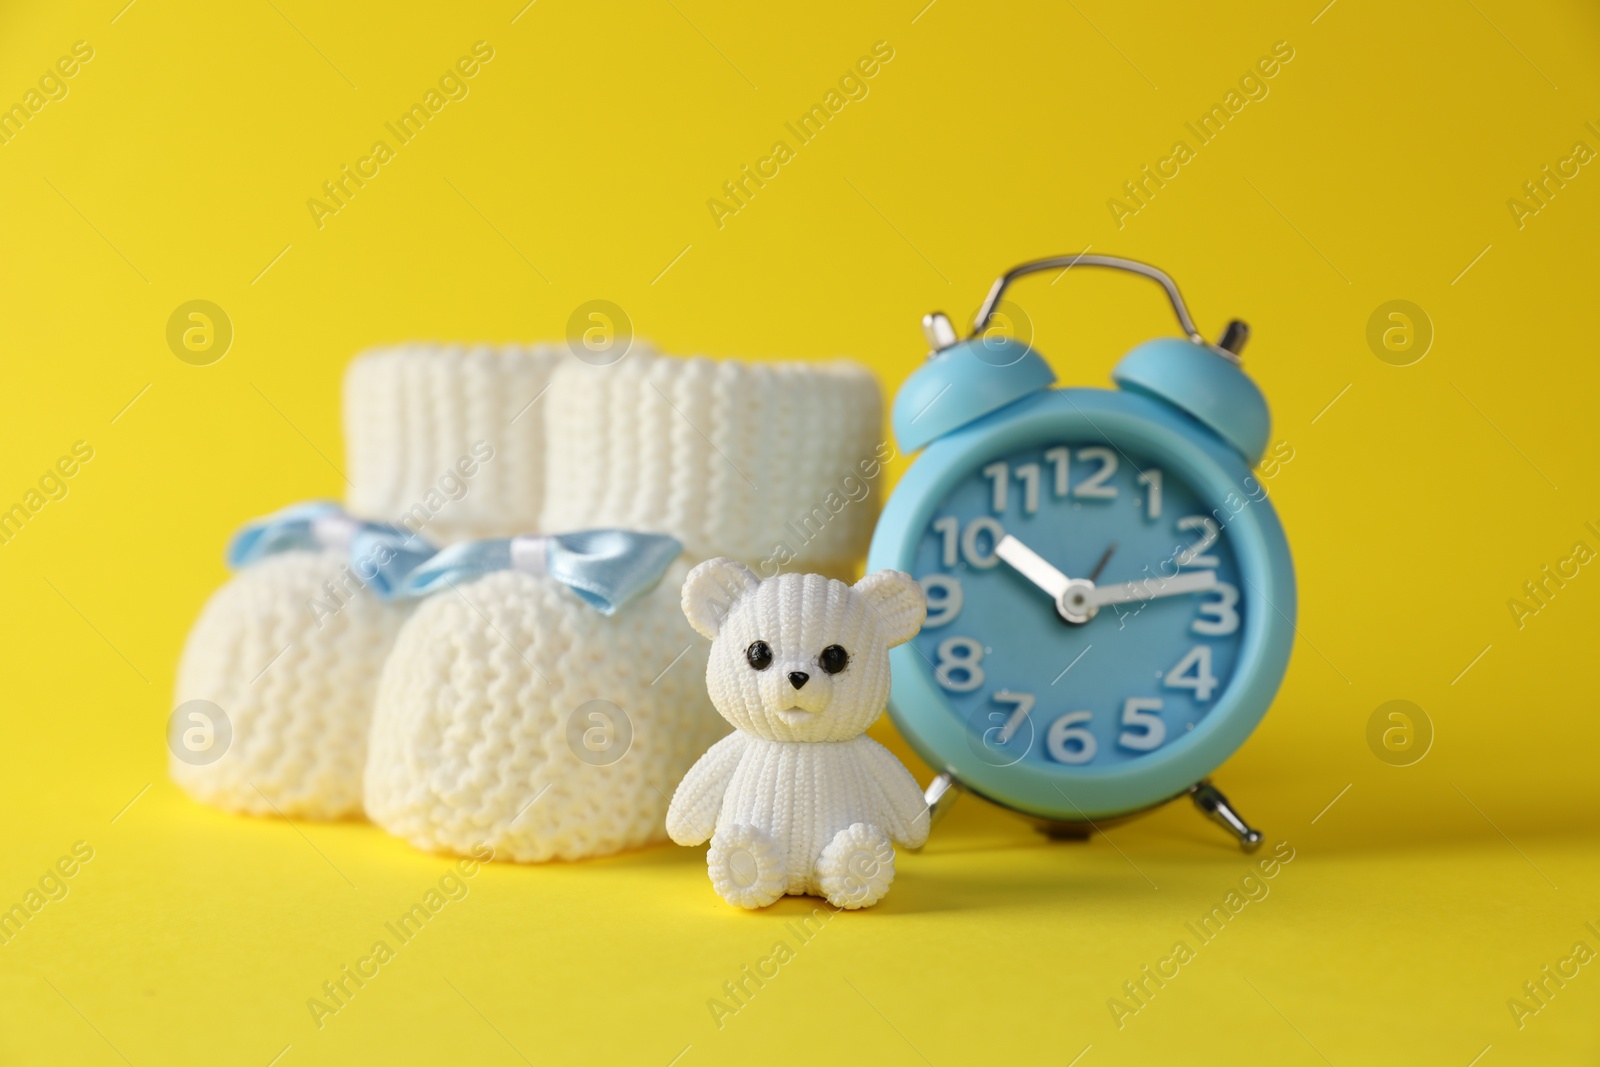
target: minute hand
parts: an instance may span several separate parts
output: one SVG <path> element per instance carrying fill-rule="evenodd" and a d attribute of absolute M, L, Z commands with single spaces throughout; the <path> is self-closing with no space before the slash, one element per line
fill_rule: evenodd
<path fill-rule="evenodd" d="M 1199 592 L 1215 588 L 1217 584 L 1216 571 L 1183 572 L 1171 578 L 1154 578 L 1141 581 L 1097 586 L 1087 594 L 1089 602 L 1096 607 L 1119 603 L 1145 601 L 1157 598 Z"/>

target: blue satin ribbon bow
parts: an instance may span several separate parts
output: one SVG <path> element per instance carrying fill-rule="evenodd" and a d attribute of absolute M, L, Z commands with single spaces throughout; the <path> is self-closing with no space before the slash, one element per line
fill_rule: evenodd
<path fill-rule="evenodd" d="M 463 542 L 445 548 L 405 576 L 397 595 L 418 597 L 486 574 L 509 569 L 548 576 L 564 584 L 593 608 L 608 616 L 633 599 L 651 590 L 682 551 L 681 543 L 671 536 L 614 529 L 598 529 L 565 534 Z"/>
<path fill-rule="evenodd" d="M 229 568 L 238 569 L 278 553 L 299 550 L 347 549 L 352 572 L 384 599 L 396 596 L 406 575 L 436 554 L 436 547 L 421 536 L 392 525 L 362 521 L 349 516 L 337 503 L 314 501 L 291 506 L 248 523 L 232 537 L 225 557 Z"/>

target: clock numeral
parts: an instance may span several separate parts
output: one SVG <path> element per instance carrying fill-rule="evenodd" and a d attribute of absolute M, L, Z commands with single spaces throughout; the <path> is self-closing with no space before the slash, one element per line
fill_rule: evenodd
<path fill-rule="evenodd" d="M 1138 751 L 1152 751 L 1162 744 L 1166 736 L 1166 725 L 1157 713 L 1163 709 L 1163 701 L 1158 698 L 1141 698 L 1136 697 L 1125 700 L 1121 717 L 1122 726 L 1137 728 L 1137 732 L 1122 730 L 1117 741 L 1121 746 Z"/>
<path fill-rule="evenodd" d="M 1009 465 L 1002 461 L 983 467 L 982 474 L 991 481 L 991 508 L 994 513 L 1003 515 L 1007 509 L 1009 482 Z"/>
<path fill-rule="evenodd" d="M 1137 478 L 1139 484 L 1147 486 L 1145 505 L 1146 516 L 1148 520 L 1153 521 L 1160 518 L 1162 503 L 1163 477 L 1161 469 L 1151 468 L 1140 473 Z"/>
<path fill-rule="evenodd" d="M 1067 496 L 1069 488 L 1069 476 L 1070 454 L 1068 448 L 1061 446 L 1048 449 L 1044 454 L 1046 461 L 1053 466 L 1053 491 L 1056 498 Z"/>
<path fill-rule="evenodd" d="M 1178 552 L 1174 560 L 1179 567 L 1212 568 L 1220 567 L 1221 563 L 1217 556 L 1206 554 L 1217 542 L 1220 536 L 1220 526 L 1211 516 L 1195 515 L 1177 519 L 1176 528 L 1180 531 L 1202 531 L 1199 540 Z"/>
<path fill-rule="evenodd" d="M 986 676 L 981 665 L 984 654 L 984 646 L 972 637 L 948 637 L 937 646 L 936 655 L 935 679 L 940 686 L 948 690 L 961 693 L 970 692 L 982 686 Z"/>
<path fill-rule="evenodd" d="M 964 600 L 963 592 L 959 579 L 953 575 L 933 574 L 923 577 L 920 581 L 928 601 L 928 613 L 923 625 L 924 629 L 941 627 L 954 620 L 961 610 Z"/>
<path fill-rule="evenodd" d="M 997 744 L 1003 745 L 1009 742 L 1026 719 L 1037 701 L 1034 694 L 1023 692 L 1015 692 L 1002 689 L 993 694 L 992 698 L 993 703 L 1013 705 L 1015 709 L 998 731 Z"/>
<path fill-rule="evenodd" d="M 1003 515 L 1009 506 L 1009 485 L 1014 473 L 1006 462 L 1000 461 L 984 467 L 981 473 L 991 481 L 991 509 L 997 515 Z M 1015 478 L 1021 482 L 1023 487 L 1023 513 L 1031 515 L 1038 513 L 1040 497 L 1041 467 L 1037 462 L 1017 465 L 1014 474 Z"/>
<path fill-rule="evenodd" d="M 975 569 L 992 569 L 1000 560 L 993 549 L 1005 535 L 1004 527 L 995 519 L 985 516 L 972 519 L 962 532 L 959 519 L 953 516 L 945 516 L 934 521 L 931 528 L 942 537 L 941 564 L 948 568 L 957 566 L 958 556 Z M 980 538 L 987 534 L 988 548 L 984 548 Z"/>
<path fill-rule="evenodd" d="M 1116 486 L 1106 484 L 1116 473 L 1119 463 L 1117 455 L 1112 449 L 1098 446 L 1080 449 L 1077 453 L 1077 458 L 1084 461 L 1097 462 L 1101 465 L 1087 479 L 1081 480 L 1073 490 L 1073 497 L 1096 499 L 1116 499 L 1118 490 Z"/>
<path fill-rule="evenodd" d="M 1201 595 L 1208 598 L 1214 596 L 1217 600 L 1202 599 L 1198 605 L 1199 617 L 1191 625 L 1192 632 L 1207 636 L 1225 636 L 1233 633 L 1239 628 L 1240 618 L 1237 609 L 1239 598 L 1238 589 L 1230 583 L 1218 582 L 1216 586 Z"/>
<path fill-rule="evenodd" d="M 1192 690 L 1196 702 L 1208 702 L 1218 684 L 1218 680 L 1212 672 L 1212 651 L 1209 645 L 1196 645 L 1163 677 L 1163 685 L 1169 688 Z"/>
<path fill-rule="evenodd" d="M 1092 718 L 1092 712 L 1085 710 L 1067 712 L 1052 722 L 1046 734 L 1046 750 L 1050 757 L 1058 762 L 1069 764 L 1082 764 L 1091 761 L 1097 752 L 1097 740 L 1086 727 Z"/>
<path fill-rule="evenodd" d="M 958 540 L 960 525 L 959 519 L 953 516 L 946 516 L 935 520 L 932 524 L 932 529 L 942 537 L 941 564 L 947 568 L 956 567 L 958 560 Z"/>
<path fill-rule="evenodd" d="M 1004 527 L 997 521 L 987 517 L 980 517 L 970 521 L 962 535 L 961 544 L 962 554 L 969 566 L 980 569 L 989 569 L 995 567 L 999 561 L 994 549 L 1005 535 Z M 979 550 L 979 536 L 988 533 L 988 545 L 987 554 Z"/>
<path fill-rule="evenodd" d="M 1118 454 L 1111 448 L 1097 446 L 1079 449 L 1075 457 L 1080 461 L 1098 463 L 1098 468 L 1075 486 L 1071 486 L 1070 467 L 1071 452 L 1064 446 L 1057 446 L 1044 451 L 1044 459 L 1052 467 L 1053 495 L 1058 498 L 1070 496 L 1085 499 L 1117 499 L 1118 488 L 1109 482 L 1119 468 Z M 1159 508 L 1159 488 L 1156 500 Z"/>
<path fill-rule="evenodd" d="M 1023 483 L 1023 514 L 1036 514 L 1039 508 L 1041 468 L 1036 462 L 1018 465 L 1015 472 L 1016 478 Z"/>

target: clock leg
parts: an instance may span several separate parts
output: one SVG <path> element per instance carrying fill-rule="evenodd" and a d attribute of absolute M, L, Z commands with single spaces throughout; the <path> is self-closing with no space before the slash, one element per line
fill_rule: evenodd
<path fill-rule="evenodd" d="M 924 794 L 929 811 L 930 829 L 946 814 L 964 788 L 947 772 L 938 775 L 931 781 Z"/>
<path fill-rule="evenodd" d="M 939 773 L 930 783 L 923 795 L 928 808 L 930 835 L 934 825 L 946 814 L 963 789 L 950 773 Z M 924 846 L 906 849 L 911 852 L 920 852 Z"/>
<path fill-rule="evenodd" d="M 938 774 L 931 782 L 925 791 L 925 799 L 930 810 L 930 826 L 937 823 L 948 811 L 963 789 L 949 772 Z"/>
<path fill-rule="evenodd" d="M 1263 834 L 1248 825 L 1233 808 L 1225 795 L 1208 780 L 1203 780 L 1190 788 L 1189 793 L 1195 805 L 1208 817 L 1232 833 L 1246 852 L 1254 852 L 1262 844 Z"/>

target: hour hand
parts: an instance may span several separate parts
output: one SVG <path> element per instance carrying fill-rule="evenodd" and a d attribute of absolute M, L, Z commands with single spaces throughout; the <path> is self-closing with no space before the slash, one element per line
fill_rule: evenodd
<path fill-rule="evenodd" d="M 1071 579 L 1012 535 L 1006 534 L 995 547 L 996 555 L 1033 584 L 1057 600 L 1065 593 Z"/>
<path fill-rule="evenodd" d="M 1217 587 L 1216 571 L 1182 572 L 1170 578 L 1153 578 L 1134 582 L 1097 586 L 1087 594 L 1089 603 L 1096 608 L 1112 604 L 1151 600 L 1156 598 L 1204 591 Z"/>

